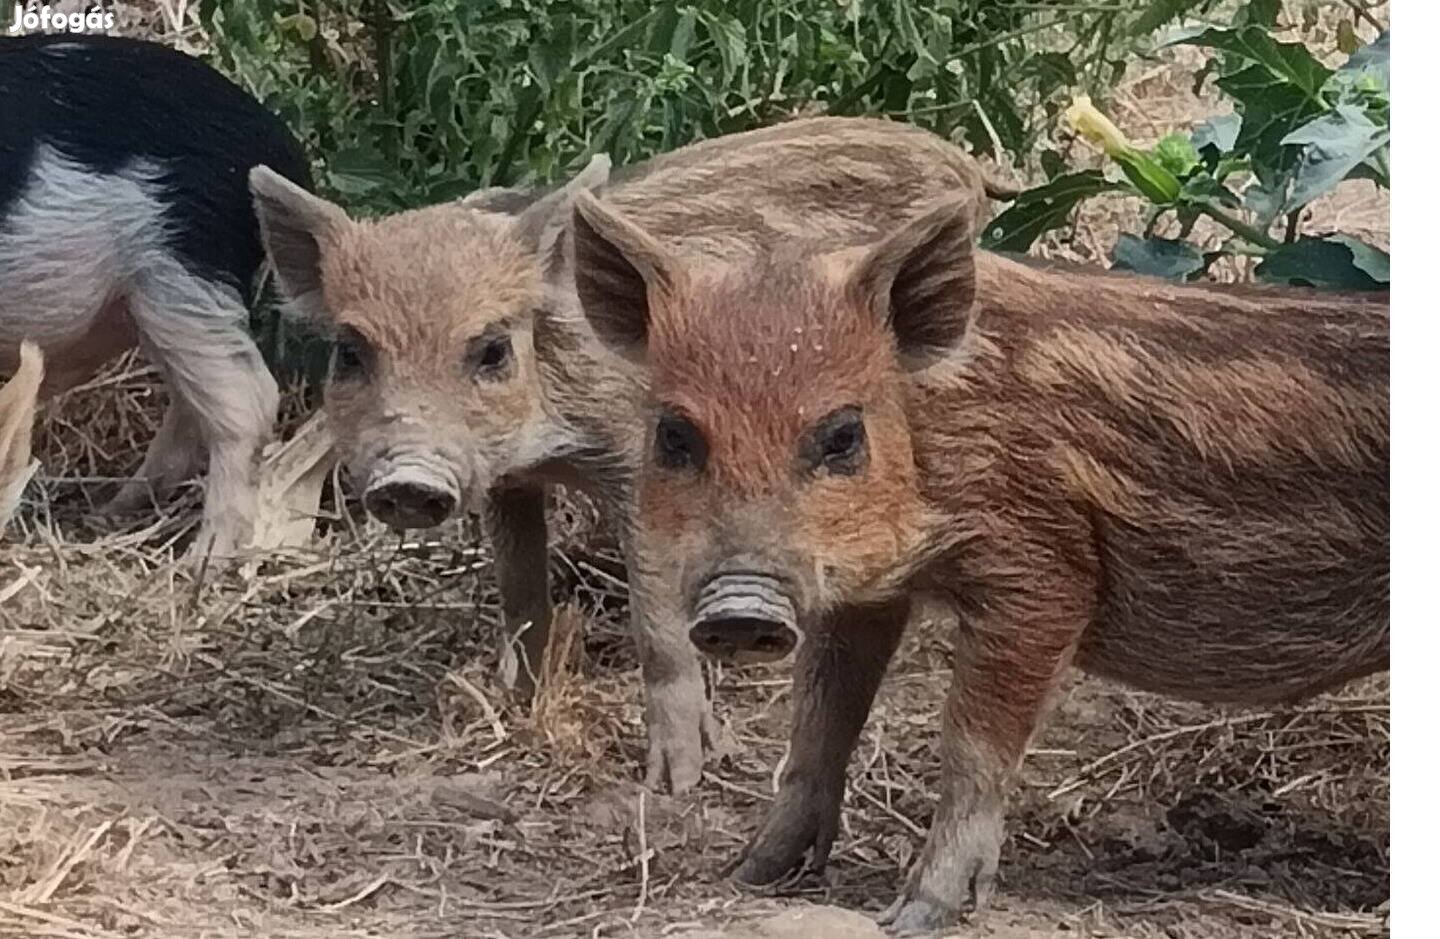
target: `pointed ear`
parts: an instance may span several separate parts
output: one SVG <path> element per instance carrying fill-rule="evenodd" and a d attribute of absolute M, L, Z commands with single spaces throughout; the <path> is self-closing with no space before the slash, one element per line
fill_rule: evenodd
<path fill-rule="evenodd" d="M 518 216 L 541 198 L 539 194 L 527 189 L 504 187 L 483 187 L 461 198 L 458 202 L 464 207 L 497 214 Z"/>
<path fill-rule="evenodd" d="M 946 354 L 961 341 L 969 324 L 976 290 L 974 247 L 974 208 L 969 197 L 948 197 L 936 203 L 869 251 L 852 277 L 851 286 L 859 301 L 885 320 L 895 336 L 898 349 L 907 368 L 922 368 Z"/>
<path fill-rule="evenodd" d="M 611 166 L 610 158 L 604 153 L 594 155 L 584 169 L 562 187 L 535 201 L 517 214 L 516 230 L 523 243 L 528 245 L 550 264 L 557 245 L 569 219 L 570 211 L 578 194 L 594 192 L 608 182 Z"/>
<path fill-rule="evenodd" d="M 630 358 L 642 357 L 648 340 L 652 305 L 657 296 L 674 291 L 679 273 L 666 249 L 659 242 L 613 208 L 586 193 L 576 198 L 569 239 L 574 288 L 584 315 L 601 341 L 615 352 Z"/>
<path fill-rule="evenodd" d="M 307 191 L 262 164 L 251 169 L 249 180 L 263 243 L 275 267 L 280 288 L 291 307 L 300 317 L 319 320 L 326 316 L 322 301 L 320 264 L 322 251 L 320 240 L 349 224 L 349 218 L 340 207 Z"/>

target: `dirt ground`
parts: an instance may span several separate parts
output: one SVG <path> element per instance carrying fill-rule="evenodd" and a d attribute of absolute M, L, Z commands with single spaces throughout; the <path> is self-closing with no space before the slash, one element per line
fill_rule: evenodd
<path fill-rule="evenodd" d="M 948 679 L 948 637 L 934 625 L 907 637 L 852 761 L 841 834 L 825 881 L 799 884 L 783 897 L 738 890 L 721 875 L 762 816 L 783 751 L 789 699 L 784 667 L 710 668 L 715 700 L 735 739 L 693 794 L 674 799 L 639 785 L 644 746 L 638 666 L 625 633 L 625 588 L 613 544 L 585 502 L 567 499 L 556 505 L 555 595 L 569 599 L 567 653 L 535 709 L 519 707 L 496 684 L 495 599 L 485 546 L 458 529 L 407 542 L 338 512 L 308 549 L 273 559 L 254 577 L 194 576 L 173 559 L 195 519 L 196 492 L 121 530 L 87 520 L 107 480 L 134 469 L 165 397 L 144 365 L 125 363 L 45 411 L 38 447 L 43 477 L 0 551 L 0 938 L 223 937 L 663 937 L 818 903 L 874 914 L 889 903 L 930 822 L 938 763 L 935 719 Z M 1375 678 L 1291 709 L 1225 711 L 1157 698 L 1075 676 L 1031 752 L 1010 812 L 999 887 L 990 908 L 952 934 L 1022 939 L 1056 935 L 1240 939 L 1389 935 L 1389 681 Z M 1207 112 L 1173 64 L 1139 72 L 1117 99 L 1116 122 L 1141 141 Z M 1114 201 L 1087 209 L 1074 230 L 1048 240 L 1041 252 L 1099 261 L 1121 225 L 1133 230 L 1137 207 Z M 1316 210 L 1319 223 L 1388 242 L 1388 202 L 1367 184 L 1351 184 Z"/>
<path fill-rule="evenodd" d="M 391 535 L 335 536 L 325 550 L 274 564 L 253 581 L 196 586 L 149 551 L 48 544 L 6 553 L 2 583 L 37 573 L 0 611 L 0 937 L 391 937 L 660 936 L 816 901 L 873 913 L 888 903 L 929 822 L 937 763 L 934 720 L 947 680 L 947 640 L 937 629 L 917 630 L 896 662 L 854 759 L 842 831 L 827 879 L 782 898 L 744 894 L 718 876 L 759 820 L 783 749 L 788 698 L 783 668 L 715 669 L 716 699 L 736 738 L 732 755 L 712 766 L 697 793 L 679 799 L 648 792 L 636 782 L 643 749 L 638 672 L 623 630 L 614 554 L 586 523 L 558 545 L 556 573 L 578 600 L 576 652 L 535 714 L 511 705 L 494 683 L 493 605 L 480 554 L 458 555 L 453 548 L 398 547 Z M 956 935 L 1161 937 L 1372 936 L 1388 931 L 1388 694 L 1383 678 L 1290 710 L 1231 713 L 1165 701 L 1087 680 L 1074 681 L 1032 753 L 1013 805 L 999 891 L 991 908 Z"/>

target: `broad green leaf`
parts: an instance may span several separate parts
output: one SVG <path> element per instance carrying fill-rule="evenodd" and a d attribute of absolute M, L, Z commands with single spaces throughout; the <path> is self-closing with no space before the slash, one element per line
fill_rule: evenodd
<path fill-rule="evenodd" d="M 1340 242 L 1350 248 L 1356 266 L 1377 282 L 1388 286 L 1390 282 L 1390 257 L 1388 253 L 1348 235 L 1337 234 L 1331 236 L 1331 240 Z"/>
<path fill-rule="evenodd" d="M 1217 159 L 1233 150 L 1242 122 L 1242 116 L 1237 113 L 1214 116 L 1199 124 L 1192 133 L 1191 142 L 1196 151 L 1203 153 L 1207 147 L 1215 149 L 1214 158 Z"/>
<path fill-rule="evenodd" d="M 1306 96 L 1315 98 L 1332 73 L 1313 56 L 1303 44 L 1278 42 L 1262 27 L 1249 26 L 1239 29 L 1223 29 L 1210 27 L 1170 43 L 1210 48 L 1230 55 L 1250 68 L 1258 68 L 1271 77 L 1268 83 L 1253 83 L 1259 88 L 1281 84 L 1297 89 Z"/>
<path fill-rule="evenodd" d="M 1174 280 L 1181 280 L 1204 268 L 1204 258 L 1194 246 L 1185 241 L 1154 237 L 1143 239 L 1127 233 L 1120 235 L 1112 254 L 1113 268 Z"/>
<path fill-rule="evenodd" d="M 982 233 L 981 244 L 989 250 L 1024 252 L 1045 232 L 1064 226 L 1077 205 L 1089 196 L 1126 189 L 1124 184 L 1106 179 L 1099 171 L 1089 170 L 1061 176 L 1048 183 L 1021 193 L 1010 206 L 990 223 Z"/>
<path fill-rule="evenodd" d="M 1280 144 L 1283 137 L 1330 107 L 1319 93 L 1332 74 L 1302 44 L 1278 42 L 1263 28 L 1250 26 L 1234 30 L 1207 28 L 1192 36 L 1179 40 L 1179 44 L 1195 45 L 1223 52 L 1226 62 L 1215 84 L 1236 100 L 1243 121 L 1233 149 L 1250 155 L 1255 162 L 1268 164 L 1280 171 L 1296 158 Z"/>
<path fill-rule="evenodd" d="M 1342 105 L 1332 112 L 1309 123 L 1283 138 L 1282 143 L 1301 146 L 1305 148 L 1296 172 L 1294 185 L 1282 211 L 1288 212 L 1303 206 L 1329 191 L 1389 142 L 1389 129 L 1374 126 L 1363 109 L 1349 105 Z"/>
<path fill-rule="evenodd" d="M 1293 285 L 1356 290 L 1375 290 L 1388 288 L 1389 279 L 1389 259 L 1387 254 L 1348 236 L 1334 235 L 1326 238 L 1304 237 L 1272 252 L 1256 268 L 1256 275 L 1269 281 Z"/>

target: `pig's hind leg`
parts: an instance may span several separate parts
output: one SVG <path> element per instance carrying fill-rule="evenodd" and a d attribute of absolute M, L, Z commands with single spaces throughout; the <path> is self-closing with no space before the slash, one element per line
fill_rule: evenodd
<path fill-rule="evenodd" d="M 205 460 L 199 427 L 186 405 L 178 398 L 172 398 L 159 429 L 149 445 L 145 458 L 134 479 L 123 483 L 118 491 L 100 510 L 101 515 L 115 516 L 133 513 L 153 506 L 157 500 L 202 470 Z"/>
<path fill-rule="evenodd" d="M 902 893 L 881 919 L 900 935 L 928 932 L 949 925 L 961 915 L 984 907 L 993 889 L 1003 837 L 1004 802 L 1009 788 L 1018 772 L 1026 745 L 1039 724 L 1094 612 L 1094 585 L 1084 577 L 1037 573 L 1028 585 L 987 591 L 983 606 L 975 605 L 961 615 L 955 646 L 953 679 L 942 716 L 940 800 L 923 852 L 911 870 Z M 1036 566 L 1034 570 L 1064 571 L 1065 563 L 1056 558 L 1050 566 Z"/>
<path fill-rule="evenodd" d="M 230 557 L 247 548 L 253 532 L 258 494 L 258 465 L 260 450 L 271 435 L 278 408 L 278 389 L 246 327 L 248 315 L 238 290 L 192 273 L 171 257 L 156 258 L 136 275 L 130 305 L 143 348 L 166 375 L 174 401 L 190 419 L 209 462 L 202 525 L 191 550 L 192 560 L 207 556 Z M 189 419 L 177 415 L 174 433 L 184 435 Z M 169 456 L 157 456 L 157 460 L 170 464 Z"/>
<path fill-rule="evenodd" d="M 506 486 L 493 489 L 488 493 L 484 510 L 484 526 L 491 544 L 500 595 L 506 639 L 518 662 L 513 686 L 527 698 L 533 697 L 543 666 L 551 629 L 552 611 L 548 572 L 548 532 L 545 511 L 546 495 L 543 487 Z"/>

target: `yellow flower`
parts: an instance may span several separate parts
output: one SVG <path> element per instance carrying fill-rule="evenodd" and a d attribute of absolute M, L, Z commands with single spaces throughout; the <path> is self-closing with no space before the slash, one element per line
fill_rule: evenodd
<path fill-rule="evenodd" d="M 1108 118 L 1092 105 L 1088 95 L 1078 95 L 1065 113 L 1066 119 L 1078 133 L 1093 143 L 1100 145 L 1106 153 L 1113 158 L 1133 150 L 1132 146 L 1125 136 Z"/>

